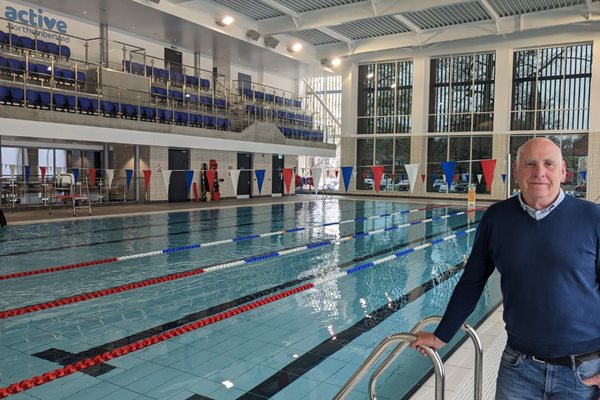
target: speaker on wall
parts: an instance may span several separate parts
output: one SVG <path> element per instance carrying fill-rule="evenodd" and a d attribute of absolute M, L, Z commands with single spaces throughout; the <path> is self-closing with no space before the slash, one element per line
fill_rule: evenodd
<path fill-rule="evenodd" d="M 264 37 L 264 42 L 266 46 L 270 48 L 276 48 L 280 41 L 272 36 L 268 36 L 270 35 Z"/>
<path fill-rule="evenodd" d="M 256 41 L 260 38 L 261 34 L 258 32 L 254 30 L 250 30 L 246 32 L 246 36 L 251 39 L 255 41 Z"/>

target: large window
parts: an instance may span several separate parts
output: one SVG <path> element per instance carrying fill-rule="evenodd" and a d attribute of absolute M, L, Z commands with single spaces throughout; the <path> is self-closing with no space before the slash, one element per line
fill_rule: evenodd
<path fill-rule="evenodd" d="M 441 136 L 428 138 L 427 181 L 426 187 L 428 192 L 457 193 L 466 193 L 470 184 L 476 185 L 476 193 L 488 193 L 480 162 L 482 160 L 492 159 L 492 136 L 486 135 L 484 136 Z M 455 162 L 455 167 L 452 182 L 446 182 L 441 162 L 451 161 Z"/>
<path fill-rule="evenodd" d="M 409 186 L 408 177 L 404 165 L 410 162 L 410 138 L 404 137 L 379 137 L 375 139 L 357 139 L 357 179 L 356 188 L 359 190 L 373 190 L 374 184 L 372 169 L 372 165 L 379 165 L 384 166 L 384 172 L 380 185 L 380 190 L 385 191 L 409 191 Z"/>
<path fill-rule="evenodd" d="M 430 79 L 429 132 L 460 132 L 489 131 L 493 130 L 494 87 L 495 81 L 495 53 L 490 53 L 437 58 L 431 60 Z"/>
<path fill-rule="evenodd" d="M 400 61 L 363 65 L 359 66 L 358 80 L 359 82 L 357 112 L 358 118 L 356 131 L 360 134 L 376 134 L 410 133 L 412 126 L 411 114 L 412 104 L 412 80 L 413 66 L 412 61 Z"/>
<path fill-rule="evenodd" d="M 589 107 L 591 86 L 592 44 L 576 45 L 518 51 L 514 52 L 511 130 L 587 130 L 589 125 Z"/>

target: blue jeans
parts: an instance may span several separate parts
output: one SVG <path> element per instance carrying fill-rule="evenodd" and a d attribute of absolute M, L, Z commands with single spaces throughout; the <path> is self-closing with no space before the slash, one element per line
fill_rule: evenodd
<path fill-rule="evenodd" d="M 581 381 L 600 373 L 600 358 L 582 363 L 578 366 L 574 365 L 570 367 L 549 364 L 535 360 L 531 357 L 518 352 L 507 346 L 503 352 L 497 379 L 496 400 L 600 400 L 600 390 L 595 386 L 587 386 Z"/>

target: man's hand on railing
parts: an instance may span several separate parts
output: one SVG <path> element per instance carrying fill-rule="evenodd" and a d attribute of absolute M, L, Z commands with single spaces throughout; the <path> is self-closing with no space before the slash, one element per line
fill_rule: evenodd
<path fill-rule="evenodd" d="M 425 351 L 422 347 L 423 346 L 429 347 L 437 351 L 438 350 L 443 347 L 446 343 L 439 339 L 432 333 L 421 331 L 414 334 L 418 338 L 409 344 L 410 347 L 415 349 L 425 356 L 427 355 Z"/>

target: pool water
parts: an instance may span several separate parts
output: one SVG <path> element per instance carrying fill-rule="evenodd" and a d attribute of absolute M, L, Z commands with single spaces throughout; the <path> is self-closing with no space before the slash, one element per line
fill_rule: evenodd
<path fill-rule="evenodd" d="M 292 202 L 271 205 L 10 227 L 0 232 L 0 385 L 3 389 L 21 381 L 22 392 L 7 397 L 13 399 L 331 399 L 380 341 L 391 333 L 408 331 L 422 318 L 443 313 L 475 235 L 473 231 L 416 251 L 405 250 L 476 226 L 482 212 L 446 216 L 465 208 L 414 203 L 343 200 Z M 407 350 L 379 380 L 378 399 L 399 399 L 408 395 L 431 368 L 429 360 Z M 479 323 L 500 301 L 499 280 L 495 273 L 469 322 Z M 366 378 L 350 395 L 350 399 L 368 399 Z M 77 264 L 130 255 L 140 257 L 94 265 Z M 91 366 L 82 365 L 95 357 L 111 353 Z M 181 248 L 196 244 L 210 244 L 196 248 Z M 37 271 L 34 275 L 22 276 L 24 271 Z M 434 221 L 418 223 L 434 216 Z M 71 265 L 65 270 L 51 269 Z"/>

